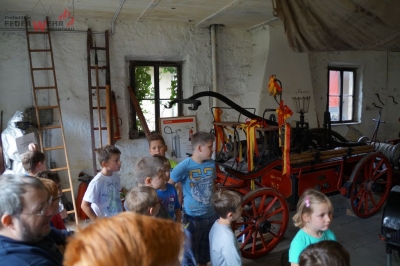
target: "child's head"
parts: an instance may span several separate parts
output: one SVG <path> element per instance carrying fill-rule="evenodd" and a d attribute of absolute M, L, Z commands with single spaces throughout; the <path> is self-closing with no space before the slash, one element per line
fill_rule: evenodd
<path fill-rule="evenodd" d="M 97 151 L 98 158 L 98 162 L 99 162 L 102 168 L 106 168 L 110 170 L 110 171 L 117 172 L 119 171 L 121 166 L 120 155 L 121 154 L 120 150 L 116 147 L 111 145 L 108 145 L 101 148 Z"/>
<path fill-rule="evenodd" d="M 39 178 L 48 179 L 54 181 L 58 189 L 58 193 L 60 197 L 62 193 L 61 186 L 61 181 L 59 176 L 57 172 L 53 172 L 48 170 L 44 170 L 36 174 L 36 177 Z"/>
<path fill-rule="evenodd" d="M 193 150 L 193 155 L 194 155 L 199 158 L 199 159 L 204 160 L 210 159 L 214 150 L 213 147 L 213 142 L 215 141 L 215 137 L 212 133 L 202 132 L 198 132 L 192 135 L 191 142 Z"/>
<path fill-rule="evenodd" d="M 213 205 L 216 212 L 221 218 L 225 219 L 229 218 L 233 221 L 238 219 L 240 217 L 242 209 L 242 201 L 243 203 L 242 197 L 239 193 L 229 190 L 218 190 L 214 195 L 212 199 L 212 205 Z"/>
<path fill-rule="evenodd" d="M 307 248 L 303 250 L 300 256 L 299 262 L 299 266 L 350 266 L 350 256 L 348 252 L 339 242 L 335 241 L 328 240 L 324 240 L 314 244 L 309 245 Z"/>
<path fill-rule="evenodd" d="M 45 160 L 45 154 L 40 151 L 34 150 L 36 151 L 29 151 L 23 154 L 21 159 L 23 166 L 25 170 L 29 174 L 36 175 L 36 173 L 42 171 L 46 169 L 46 166 L 44 162 Z"/>
<path fill-rule="evenodd" d="M 114 216 L 95 220 L 94 222 L 71 237 L 66 249 L 63 265 L 68 266 L 85 265 L 98 266 L 121 265 L 138 265 L 157 266 L 162 265 L 167 266 L 180 265 L 179 258 L 182 250 L 184 239 L 184 235 L 182 225 L 178 223 L 164 219 L 158 219 L 129 212 L 125 212 Z"/>
<path fill-rule="evenodd" d="M 153 155 L 153 157 L 155 157 L 159 159 L 163 163 L 164 167 L 164 171 L 166 182 L 168 182 L 170 178 L 171 165 L 169 159 L 166 158 L 166 157 L 159 155 Z"/>
<path fill-rule="evenodd" d="M 52 202 L 50 207 L 51 209 L 52 216 L 56 215 L 58 213 L 59 207 L 59 200 L 60 198 L 58 193 L 58 189 L 54 181 L 47 179 L 43 178 L 39 178 L 39 180 L 41 180 L 49 194 L 52 198 Z"/>
<path fill-rule="evenodd" d="M 162 135 L 158 133 L 154 133 L 152 134 L 151 134 L 148 140 L 149 144 L 149 153 L 152 155 L 158 155 L 165 156 L 165 154 L 167 150 L 167 146 Z"/>
<path fill-rule="evenodd" d="M 126 203 L 127 211 L 135 212 L 140 214 L 153 216 L 157 215 L 160 209 L 160 201 L 158 197 L 157 192 L 152 187 L 146 186 L 137 186 L 139 187 L 132 188 L 127 194 L 125 198 Z"/>
<path fill-rule="evenodd" d="M 166 185 L 164 168 L 164 164 L 159 158 L 151 156 L 152 157 L 144 157 L 140 158 L 136 164 L 135 169 L 135 177 L 139 185 L 150 186 L 154 188 L 154 189 L 158 189 L 162 188 Z"/>
<path fill-rule="evenodd" d="M 320 215 L 325 214 L 331 221 L 333 213 L 333 207 L 328 197 L 324 194 L 314 189 L 309 189 L 304 191 L 297 204 L 297 212 L 293 217 L 294 225 L 298 227 L 302 228 L 312 221 L 316 213 L 313 212 L 321 212 Z"/>

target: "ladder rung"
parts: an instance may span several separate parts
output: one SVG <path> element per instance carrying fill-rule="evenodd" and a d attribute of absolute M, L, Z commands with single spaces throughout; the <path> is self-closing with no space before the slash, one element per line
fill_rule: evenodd
<path fill-rule="evenodd" d="M 28 51 L 33 52 L 51 52 L 51 50 L 49 49 L 31 49 Z"/>
<path fill-rule="evenodd" d="M 98 66 L 97 69 L 105 69 L 108 67 L 104 66 Z M 91 69 L 96 69 L 96 66 L 91 66 Z"/>
<path fill-rule="evenodd" d="M 50 68 L 32 68 L 32 71 L 45 70 L 54 70 L 54 68 L 52 67 Z"/>
<path fill-rule="evenodd" d="M 24 17 L 25 23 L 25 29 L 27 36 L 27 47 L 29 58 L 31 79 L 32 79 L 34 93 L 33 97 L 36 103 L 37 93 L 40 90 L 55 90 L 55 102 L 51 103 L 57 105 L 44 104 L 40 106 L 36 105 L 35 107 L 37 112 L 44 110 L 52 110 L 57 109 L 59 110 L 60 122 L 58 125 L 38 126 L 40 141 L 42 144 L 42 134 L 44 130 L 60 129 L 61 132 L 53 132 L 62 134 L 62 143 L 57 143 L 59 146 L 47 147 L 42 147 L 42 152 L 47 152 L 57 150 L 63 151 L 64 149 L 66 166 L 52 168 L 47 170 L 54 172 L 63 171 L 67 171 L 70 185 L 72 181 L 71 178 L 67 152 L 67 147 L 65 141 L 61 113 L 60 102 L 57 90 L 56 75 L 55 65 L 54 64 L 50 30 L 48 26 L 49 22 L 48 17 L 46 17 L 46 28 L 43 28 L 44 31 L 28 30 L 28 26 L 27 17 Z M 54 83 L 46 84 L 39 84 L 42 86 L 35 86 L 34 77 L 36 71 L 52 71 L 54 78 Z M 31 47 L 29 34 L 39 34 L 45 37 L 45 43 L 49 45 L 42 48 L 38 47 Z M 32 57 L 34 52 L 38 56 L 45 57 L 51 54 L 51 59 L 52 63 L 33 66 Z M 72 185 L 70 188 L 62 189 L 62 192 L 69 192 L 72 194 L 73 210 L 67 211 L 67 214 L 74 214 L 77 225 L 78 225 L 78 218 Z M 93 104 L 89 104 L 90 108 Z"/>
<path fill-rule="evenodd" d="M 101 89 L 105 89 L 105 86 L 99 86 L 98 88 Z M 98 87 L 92 86 L 91 89 L 98 89 L 96 88 Z"/>
<path fill-rule="evenodd" d="M 99 108 L 97 107 L 92 107 L 93 110 L 97 110 Z M 100 107 L 100 109 L 106 109 L 106 107 Z"/>
<path fill-rule="evenodd" d="M 60 149 L 64 149 L 64 146 L 56 146 L 52 147 L 44 148 L 44 151 L 56 150 Z"/>
<path fill-rule="evenodd" d="M 35 87 L 33 88 L 37 90 L 48 89 L 56 89 L 56 87 L 54 86 L 49 86 L 45 87 Z"/>
<path fill-rule="evenodd" d="M 106 48 L 104 47 L 95 47 L 91 46 L 90 49 L 93 50 L 106 50 Z"/>
<path fill-rule="evenodd" d="M 53 172 L 59 171 L 66 170 L 69 168 L 67 167 L 61 167 L 59 168 L 53 168 L 49 170 Z"/>
<path fill-rule="evenodd" d="M 105 127 L 101 127 L 101 130 L 106 130 L 109 128 Z M 94 127 L 93 130 L 99 130 L 99 128 L 98 127 Z"/>
<path fill-rule="evenodd" d="M 54 126 L 50 126 L 40 127 L 40 130 L 45 130 L 54 129 L 61 128 L 61 126 L 59 125 L 52 125 Z"/>
<path fill-rule="evenodd" d="M 27 31 L 27 34 L 49 34 L 49 32 L 47 31 Z"/>
<path fill-rule="evenodd" d="M 58 106 L 40 106 L 36 108 L 40 110 L 55 109 L 60 107 Z"/>

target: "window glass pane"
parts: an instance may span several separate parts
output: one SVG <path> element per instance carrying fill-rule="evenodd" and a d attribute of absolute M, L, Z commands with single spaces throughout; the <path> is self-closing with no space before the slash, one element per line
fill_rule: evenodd
<path fill-rule="evenodd" d="M 154 131 L 156 129 L 155 118 L 155 105 L 153 100 L 143 100 L 139 102 L 144 116 L 147 123 L 148 127 L 150 131 Z M 138 129 L 143 130 L 142 125 L 141 127 L 140 121 L 136 115 L 136 119 L 137 127 Z"/>
<path fill-rule="evenodd" d="M 173 99 L 177 98 L 178 81 L 177 80 L 177 67 L 160 67 L 159 70 L 159 82 L 160 94 L 160 98 L 167 99 Z"/>
<path fill-rule="evenodd" d="M 329 99 L 329 110 L 331 117 L 331 121 L 339 121 L 339 97 L 337 96 L 330 96 Z"/>
<path fill-rule="evenodd" d="M 171 100 L 167 99 L 169 100 L 160 100 L 160 117 L 174 117 L 178 116 L 178 104 L 173 105 L 173 107 L 169 109 L 164 107 Z"/>
<path fill-rule="evenodd" d="M 344 96 L 343 99 L 342 116 L 342 120 L 346 121 L 347 120 L 352 120 L 353 118 L 353 97 L 349 96 Z"/>
<path fill-rule="evenodd" d="M 154 67 L 150 66 L 136 66 L 135 69 L 135 87 L 136 85 L 135 91 L 136 97 L 138 100 L 145 99 L 154 99 Z"/>
<path fill-rule="evenodd" d="M 349 71 L 343 71 L 343 96 L 352 96 L 354 92 L 354 73 Z"/>
<path fill-rule="evenodd" d="M 329 95 L 336 96 L 338 96 L 340 92 L 339 87 L 340 89 L 340 73 L 339 71 L 331 70 L 329 72 Z"/>

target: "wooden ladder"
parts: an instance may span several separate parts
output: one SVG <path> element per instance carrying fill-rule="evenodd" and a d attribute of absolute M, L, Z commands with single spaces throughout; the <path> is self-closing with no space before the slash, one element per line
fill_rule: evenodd
<path fill-rule="evenodd" d="M 67 173 L 70 187 L 62 189 L 63 193 L 70 192 L 73 205 L 73 210 L 66 212 L 69 214 L 74 214 L 76 223 L 78 225 L 78 219 L 72 182 L 63 126 L 57 83 L 50 33 L 48 29 L 48 19 L 46 16 L 46 27 L 41 31 L 29 31 L 28 28 L 27 18 L 25 16 L 25 25 L 27 37 L 27 45 L 30 63 L 30 69 L 34 102 L 38 127 L 39 133 L 39 138 L 41 150 L 49 158 L 47 154 L 51 153 L 56 159 L 59 165 L 65 165 L 65 166 L 49 169 L 50 171 Z M 53 114 L 59 122 L 49 126 L 42 126 L 40 122 L 39 110 L 53 110 Z M 41 135 L 47 132 L 51 134 L 51 141 L 57 142 L 58 145 L 50 147 L 44 147 L 43 136 Z M 44 43 L 45 48 L 41 47 L 37 47 L 37 43 Z M 50 55 L 51 66 L 48 67 L 47 60 Z M 49 72 L 52 73 L 51 77 L 48 76 Z"/>
<path fill-rule="evenodd" d="M 91 138 L 92 150 L 93 176 L 97 174 L 97 169 L 96 150 L 104 146 L 103 144 L 112 145 L 114 144 L 114 134 L 111 115 L 111 91 L 110 70 L 109 41 L 108 30 L 105 31 L 105 43 L 104 47 L 98 47 L 93 44 L 93 37 L 90 27 L 87 32 L 87 59 L 88 81 L 88 95 L 90 111 Z M 105 61 L 105 65 L 99 67 L 98 52 L 101 53 L 102 60 Z M 95 78 L 95 82 L 92 81 L 92 71 L 94 71 Z M 94 66 L 93 64 L 91 55 L 94 50 Z M 101 83 L 99 78 L 100 76 L 104 77 Z"/>

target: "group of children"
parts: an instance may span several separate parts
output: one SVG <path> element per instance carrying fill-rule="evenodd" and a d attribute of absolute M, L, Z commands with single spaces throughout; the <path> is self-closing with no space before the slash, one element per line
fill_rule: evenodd
<path fill-rule="evenodd" d="M 214 194 L 216 173 L 215 164 L 211 157 L 213 153 L 213 143 L 215 139 L 214 134 L 203 132 L 197 132 L 191 139 L 193 150 L 193 155 L 178 164 L 166 158 L 164 153 L 168 150 L 163 138 L 160 134 L 152 134 L 149 140 L 149 151 L 151 156 L 141 158 L 137 161 L 134 174 L 138 186 L 133 188 L 125 195 L 124 210 L 173 220 L 177 222 L 182 222 L 185 229 L 186 242 L 184 246 L 182 265 L 206 265 L 210 260 L 210 244 L 211 246 L 211 259 L 214 265 L 242 265 L 238 245 L 230 226 L 231 222 L 240 217 L 242 197 L 237 193 L 230 191 L 221 191 Z M 119 179 L 116 174 L 121 168 L 120 152 L 116 147 L 106 146 L 97 153 L 102 169 L 90 183 L 83 198 L 81 207 L 91 219 L 114 215 L 122 211 L 122 205 L 119 197 L 120 185 Z M 233 248 L 233 257 L 228 253 L 229 249 L 221 246 L 221 238 L 229 240 Z"/>
<path fill-rule="evenodd" d="M 211 158 L 214 150 L 213 145 L 215 138 L 213 134 L 204 132 L 197 132 L 191 139 L 193 150 L 192 156 L 177 164 L 164 156 L 167 149 L 163 137 L 159 134 L 152 134 L 149 143 L 149 151 L 152 156 L 140 158 L 135 167 L 135 176 L 138 186 L 130 190 L 125 197 L 124 207 L 126 211 L 134 212 L 144 215 L 164 218 L 183 223 L 185 234 L 185 241 L 182 265 L 206 265 L 209 261 L 213 265 L 243 265 L 237 239 L 231 228 L 232 222 L 237 220 L 242 214 L 242 198 L 239 193 L 227 190 L 216 191 L 215 186 L 216 171 L 214 162 Z M 337 265 L 350 266 L 348 253 L 336 240 L 335 234 L 328 228 L 332 219 L 333 207 L 327 196 L 316 190 L 311 189 L 304 192 L 297 203 L 297 212 L 293 218 L 294 224 L 300 229 L 290 244 L 289 261 L 292 265 L 324 265 L 324 259 L 338 260 Z M 82 202 L 81 207 L 90 219 L 113 216 L 123 211 L 120 196 L 121 184 L 117 172 L 121 169 L 120 152 L 118 148 L 111 146 L 105 146 L 98 151 L 98 158 L 102 168 L 89 185 Z M 39 154 L 32 155 L 23 157 L 23 164 L 29 175 L 35 175 L 35 172 L 44 170 L 44 157 Z M 44 177 L 54 180 L 59 188 L 60 180 L 43 171 Z M 36 157 L 32 160 L 25 159 L 28 157 Z M 37 163 L 38 157 L 41 164 Z"/>

